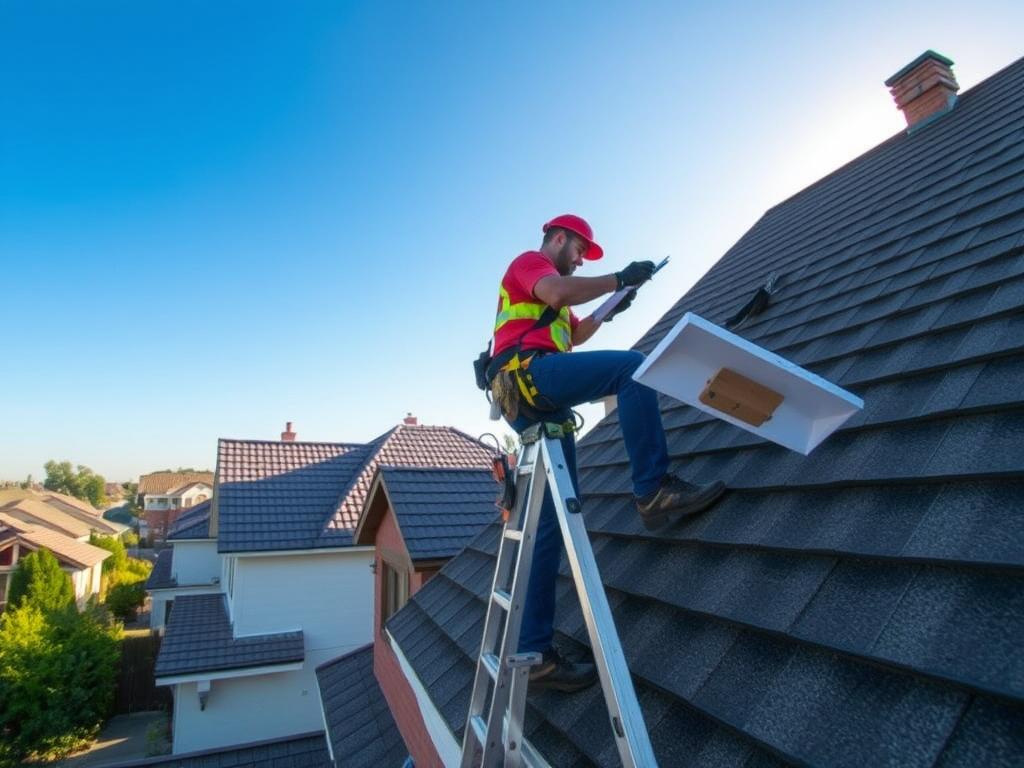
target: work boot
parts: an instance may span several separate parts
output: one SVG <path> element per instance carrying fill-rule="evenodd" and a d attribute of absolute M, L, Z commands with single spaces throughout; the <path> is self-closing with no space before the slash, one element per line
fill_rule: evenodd
<path fill-rule="evenodd" d="M 658 529 L 668 523 L 702 512 L 714 504 L 726 489 L 724 482 L 719 481 L 703 486 L 698 486 L 687 482 L 671 474 L 664 476 L 660 489 L 646 496 L 635 498 L 637 508 L 644 525 L 648 530 Z"/>
<path fill-rule="evenodd" d="M 542 662 L 531 668 L 529 676 L 529 691 L 544 690 L 554 690 L 566 692 L 575 692 L 591 686 L 597 679 L 596 666 L 592 663 L 571 661 L 563 657 L 554 647 L 544 653 Z"/>

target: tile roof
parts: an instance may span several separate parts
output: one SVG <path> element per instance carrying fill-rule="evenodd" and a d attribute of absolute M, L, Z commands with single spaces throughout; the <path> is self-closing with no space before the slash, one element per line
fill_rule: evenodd
<path fill-rule="evenodd" d="M 53 530 L 40 526 L 31 526 L 19 533 L 19 538 L 35 548 L 45 548 L 52 552 L 58 559 L 81 568 L 88 568 L 101 562 L 110 556 L 110 552 L 106 550 L 78 540 Z"/>
<path fill-rule="evenodd" d="M 414 560 L 427 560 L 453 557 L 489 523 L 499 515 L 495 504 L 498 488 L 489 469 L 454 469 L 381 467 L 378 477 L 386 492 L 410 557 Z M 375 530 L 380 520 L 370 521 L 364 515 L 356 538 L 358 543 L 370 543 L 373 534 L 364 527 Z"/>
<path fill-rule="evenodd" d="M 222 552 L 266 551 L 348 546 L 373 475 L 381 464 L 427 467 L 489 467 L 489 450 L 476 440 L 450 427 L 399 425 L 368 444 L 319 443 L 230 440 L 219 441 L 217 480 L 218 550 Z"/>
<path fill-rule="evenodd" d="M 212 488 L 212 483 L 208 483 L 204 481 L 191 481 L 193 482 L 188 482 L 170 489 L 165 494 L 169 496 L 178 496 L 182 495 L 190 489 L 199 486 L 204 486 Z"/>
<path fill-rule="evenodd" d="M 102 768 L 147 768 L 152 765 L 161 768 L 332 768 L 323 731 L 280 738 L 191 752 L 107 764 Z"/>
<path fill-rule="evenodd" d="M 101 511 L 88 502 L 73 496 L 53 491 L 47 490 L 38 495 L 45 501 L 51 501 L 71 507 L 94 517 L 101 517 Z"/>
<path fill-rule="evenodd" d="M 82 520 L 78 517 L 62 510 L 58 507 L 35 498 L 26 498 L 17 501 L 13 501 L 0 508 L 2 512 L 31 524 L 38 524 L 72 537 L 76 538 L 88 536 L 94 529 L 99 527 Z"/>
<path fill-rule="evenodd" d="M 341 498 L 334 513 L 327 525 L 325 533 L 329 535 L 342 531 L 351 531 L 357 522 L 375 473 L 380 466 L 434 468 L 490 468 L 492 450 L 459 430 L 444 426 L 412 425 L 398 425 L 370 444 L 371 449 L 367 461 Z"/>
<path fill-rule="evenodd" d="M 386 701 L 373 672 L 373 646 L 372 644 L 318 666 L 316 672 L 328 735 L 337 765 L 347 768 L 375 768 L 379 766 L 401 766 L 408 753 Z"/>
<path fill-rule="evenodd" d="M 355 444 L 253 441 L 221 439 L 218 446 L 218 476 L 216 494 L 218 522 L 217 539 L 219 552 L 306 549 L 316 547 L 325 522 L 332 513 L 343 490 L 366 460 L 368 446 Z"/>
<path fill-rule="evenodd" d="M 212 500 L 207 500 L 189 508 L 170 525 L 167 536 L 167 540 L 182 540 L 210 538 L 209 523 Z"/>
<path fill-rule="evenodd" d="M 170 490 L 194 482 L 203 482 L 212 487 L 214 480 L 214 472 L 155 472 L 140 476 L 137 493 L 142 494 L 150 493 L 165 494 Z"/>
<path fill-rule="evenodd" d="M 171 588 L 177 586 L 177 581 L 172 577 L 173 569 L 173 548 L 168 548 L 159 552 L 159 553 L 145 585 L 146 590 Z"/>
<path fill-rule="evenodd" d="M 1024 496 L 1024 70 L 1023 58 L 962 95 L 954 111 L 912 134 L 899 134 L 769 211 L 637 345 L 647 353 L 687 309 L 721 323 L 775 270 L 782 285 L 769 307 L 743 328 L 742 335 L 861 395 L 866 409 L 807 458 L 775 446 L 667 398 L 660 398 L 674 468 L 691 481 L 727 480 L 733 491 L 707 514 L 655 535 L 642 529 L 631 502 L 627 461 L 614 412 L 580 442 L 579 462 L 587 525 L 659 761 L 664 765 L 1009 765 L 1024 762 Z M 388 625 L 453 731 L 462 732 L 499 530 L 493 525 L 425 585 Z M 599 689 L 575 695 L 542 694 L 530 698 L 526 737 L 555 765 L 607 764 L 615 759 Z M 589 642 L 563 567 L 556 624 L 560 643 L 579 649 Z"/>
<path fill-rule="evenodd" d="M 234 638 L 223 593 L 181 596 L 175 599 L 156 662 L 154 675 L 158 678 L 178 675 L 299 662 L 304 661 L 304 639 L 301 631 Z"/>

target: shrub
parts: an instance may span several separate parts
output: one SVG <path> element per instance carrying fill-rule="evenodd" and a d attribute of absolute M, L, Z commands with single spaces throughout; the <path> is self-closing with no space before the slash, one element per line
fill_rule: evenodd
<path fill-rule="evenodd" d="M 15 607 L 25 602 L 35 605 L 44 613 L 62 610 L 74 603 L 74 590 L 69 576 L 61 569 L 57 560 L 52 553 L 45 549 L 41 549 L 21 558 L 11 576 L 8 599 L 11 606 Z"/>
<path fill-rule="evenodd" d="M 134 620 L 138 609 L 143 605 L 146 595 L 144 581 L 117 583 L 107 591 L 106 605 L 113 615 L 124 621 Z"/>
<path fill-rule="evenodd" d="M 111 556 L 104 560 L 102 568 L 103 574 L 109 574 L 114 571 L 124 568 L 128 558 L 124 543 L 119 539 L 115 537 L 103 536 L 91 534 L 89 543 L 95 546 L 111 552 Z"/>
<path fill-rule="evenodd" d="M 82 746 L 94 736 L 111 707 L 119 652 L 120 626 L 111 623 L 105 612 L 92 607 L 80 614 L 71 607 L 48 613 L 32 602 L 27 602 L 6 611 L 0 618 L 0 765 L 12 765 L 31 756 L 48 759 L 61 757 Z"/>

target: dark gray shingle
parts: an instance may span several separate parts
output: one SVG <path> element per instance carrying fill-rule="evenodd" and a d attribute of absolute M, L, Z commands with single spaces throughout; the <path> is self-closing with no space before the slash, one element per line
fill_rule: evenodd
<path fill-rule="evenodd" d="M 812 765 L 1007 766 L 1024 763 L 1024 568 L 1024 201 L 1024 58 L 964 94 L 953 112 L 912 134 L 901 133 L 769 211 L 638 343 L 648 353 L 687 310 L 721 324 L 775 271 L 781 288 L 768 308 L 743 327 L 743 336 L 855 391 L 866 399 L 866 410 L 807 458 L 784 450 L 679 403 L 660 397 L 674 468 L 690 481 L 727 480 L 732 492 L 707 514 L 656 534 L 642 529 L 631 501 L 628 465 L 615 412 L 582 439 L 578 457 L 588 528 L 659 760 L 663 765 Z M 499 528 L 493 524 L 447 565 L 388 624 L 451 729 L 462 733 Z M 530 697 L 527 736 L 553 764 L 604 765 L 615 760 L 599 689 L 569 697 L 551 693 Z M 556 620 L 560 643 L 580 652 L 589 641 L 563 565 Z"/>
<path fill-rule="evenodd" d="M 382 467 L 380 473 L 410 557 L 414 560 L 449 558 L 456 554 L 486 525 L 494 520 L 498 513 L 495 504 L 498 488 L 489 469 L 427 469 Z"/>
<path fill-rule="evenodd" d="M 369 645 L 320 665 L 316 671 L 328 736 L 338 765 L 354 768 L 400 768 L 408 753 L 383 694 L 373 673 L 373 646 Z"/>
<path fill-rule="evenodd" d="M 212 500 L 207 500 L 189 509 L 177 518 L 169 527 L 167 539 L 171 541 L 176 540 L 205 539 L 210 537 L 209 530 L 209 522 Z"/>
<path fill-rule="evenodd" d="M 151 766 L 162 768 L 332 768 L 323 731 L 220 748 L 150 758 L 105 765 L 105 768 L 147 768 Z"/>
<path fill-rule="evenodd" d="M 173 548 L 167 548 L 160 552 L 145 585 L 146 590 L 171 588 L 177 586 L 176 580 L 172 578 Z"/>
<path fill-rule="evenodd" d="M 304 639 L 301 631 L 234 638 L 223 594 L 215 594 L 180 596 L 175 599 L 155 666 L 155 677 L 161 677 L 222 670 L 300 662 L 304 660 Z"/>

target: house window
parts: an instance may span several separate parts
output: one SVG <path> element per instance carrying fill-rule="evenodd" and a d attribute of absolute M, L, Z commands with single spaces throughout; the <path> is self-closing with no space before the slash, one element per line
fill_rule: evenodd
<path fill-rule="evenodd" d="M 381 564 L 382 570 L 382 585 L 381 626 L 409 600 L 409 572 L 403 569 L 398 569 L 394 566 L 382 560 Z"/>
<path fill-rule="evenodd" d="M 8 572 L 0 572 L 0 610 L 2 610 L 6 603 L 7 599 L 7 592 L 9 576 Z"/>

